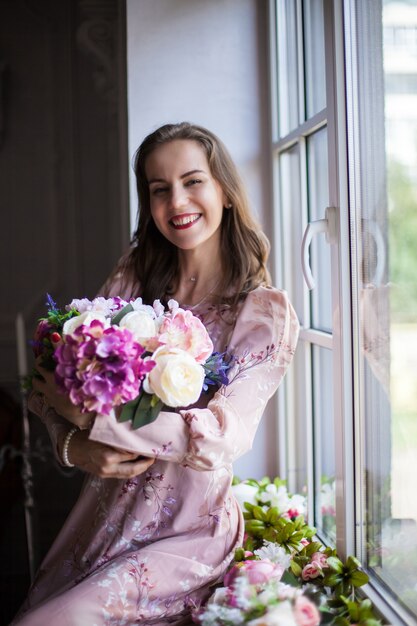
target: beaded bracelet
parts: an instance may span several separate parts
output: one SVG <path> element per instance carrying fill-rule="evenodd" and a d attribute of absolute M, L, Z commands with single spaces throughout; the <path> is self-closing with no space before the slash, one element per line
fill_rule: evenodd
<path fill-rule="evenodd" d="M 64 465 L 68 467 L 74 467 L 74 463 L 73 465 L 69 460 L 68 454 L 69 444 L 73 435 L 80 430 L 79 429 L 78 427 L 73 427 L 67 434 L 64 441 L 63 445 L 62 454 L 62 460 Z"/>

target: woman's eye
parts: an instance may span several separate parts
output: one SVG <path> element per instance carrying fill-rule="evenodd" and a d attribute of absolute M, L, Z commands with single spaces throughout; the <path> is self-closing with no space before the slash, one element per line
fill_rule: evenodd
<path fill-rule="evenodd" d="M 167 192 L 167 187 L 157 187 L 153 189 L 152 188 L 151 193 L 153 195 L 161 195 Z"/>
<path fill-rule="evenodd" d="M 191 179 L 186 182 L 186 186 L 192 186 L 198 184 L 200 184 L 202 181 L 199 179 Z"/>

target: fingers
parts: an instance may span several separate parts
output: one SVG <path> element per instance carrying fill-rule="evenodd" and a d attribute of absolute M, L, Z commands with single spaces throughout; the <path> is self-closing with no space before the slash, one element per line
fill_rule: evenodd
<path fill-rule="evenodd" d="M 125 479 L 132 478 L 145 472 L 156 460 L 152 458 L 143 458 L 136 461 L 123 461 L 125 462 L 104 465 L 97 474 L 102 478 L 110 478 Z"/>
<path fill-rule="evenodd" d="M 80 431 L 71 438 L 71 446 L 69 450 L 69 455 L 72 463 L 87 472 L 103 478 L 128 479 L 143 473 L 155 462 L 155 458 L 141 457 L 138 458 L 137 452 L 123 451 L 101 443 L 90 440 L 86 431 Z"/>
<path fill-rule="evenodd" d="M 149 458 L 144 458 L 138 461 L 131 461 L 122 463 L 118 465 L 115 469 L 118 478 L 132 478 L 145 472 L 155 461 L 155 459 Z"/>

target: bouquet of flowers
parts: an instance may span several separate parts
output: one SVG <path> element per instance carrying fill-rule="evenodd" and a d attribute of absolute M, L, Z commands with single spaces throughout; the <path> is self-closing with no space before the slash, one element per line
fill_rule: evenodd
<path fill-rule="evenodd" d="M 228 384 L 227 373 L 232 361 L 226 355 L 213 352 L 213 344 L 202 322 L 189 311 L 181 309 L 176 301 L 170 299 L 167 311 L 158 299 L 151 306 L 144 304 L 141 297 L 128 302 L 119 298 L 75 299 L 62 311 L 48 294 L 48 314 L 39 323 L 32 343 L 35 356 L 41 356 L 40 365 L 55 373 L 55 380 L 60 390 L 69 395 L 71 402 L 83 412 L 95 411 L 101 414 L 109 414 L 113 408 L 123 405 L 118 417 L 119 421 L 132 421 L 132 427 L 136 428 L 155 420 L 163 405 L 174 408 L 189 406 L 197 401 L 209 385 Z"/>
<path fill-rule="evenodd" d="M 288 493 L 285 481 L 276 478 L 272 481 L 267 476 L 259 481 L 234 479 L 233 491 L 242 509 L 245 520 L 245 534 L 243 546 L 235 551 L 234 559 L 223 580 L 223 585 L 216 589 L 205 605 L 194 611 L 193 620 L 201 626 L 231 626 L 235 624 L 247 624 L 251 626 L 315 626 L 321 623 L 337 626 L 380 626 L 381 622 L 375 618 L 370 600 L 357 598 L 356 589 L 368 582 L 368 577 L 355 557 L 350 556 L 344 563 L 333 548 L 324 546 L 315 535 L 316 529 L 306 524 L 303 514 L 306 510 L 306 498 L 302 495 Z"/>
<path fill-rule="evenodd" d="M 309 599 L 304 590 L 284 583 L 280 581 L 283 572 L 282 568 L 267 560 L 251 560 L 242 562 L 233 566 L 224 579 L 224 587 L 218 588 L 203 609 L 194 617 L 195 621 L 203 626 L 225 626 L 243 624 L 250 626 L 317 626 L 320 622 L 320 613 L 315 603 Z"/>

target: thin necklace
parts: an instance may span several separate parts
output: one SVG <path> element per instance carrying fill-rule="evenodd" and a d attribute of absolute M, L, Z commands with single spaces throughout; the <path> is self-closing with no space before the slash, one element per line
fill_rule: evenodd
<path fill-rule="evenodd" d="M 193 309 L 197 307 L 209 298 L 220 284 L 220 278 L 215 284 L 212 289 L 205 294 L 197 303 L 188 306 L 189 309 Z"/>

